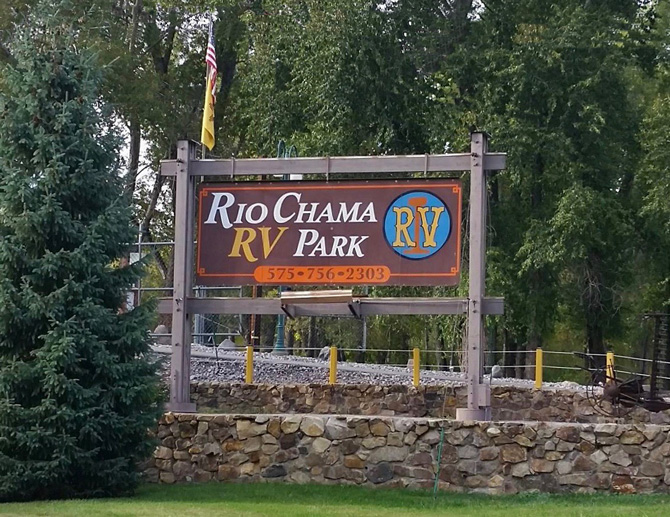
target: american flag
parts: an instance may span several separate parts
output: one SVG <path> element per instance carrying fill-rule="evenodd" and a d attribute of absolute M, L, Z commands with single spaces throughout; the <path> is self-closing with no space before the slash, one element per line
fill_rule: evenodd
<path fill-rule="evenodd" d="M 206 54 L 207 73 L 206 77 L 209 82 L 208 84 L 211 85 L 211 93 L 213 102 L 216 102 L 216 94 L 217 72 L 218 74 L 216 59 L 215 45 L 212 22 L 209 26 L 209 33 L 208 44 Z"/>

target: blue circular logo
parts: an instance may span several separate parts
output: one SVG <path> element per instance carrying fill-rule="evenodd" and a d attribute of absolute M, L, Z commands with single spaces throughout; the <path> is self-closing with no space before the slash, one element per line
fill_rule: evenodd
<path fill-rule="evenodd" d="M 387 242 L 397 254 L 405 258 L 416 260 L 427 258 L 438 252 L 448 239 L 451 229 L 451 218 L 445 203 L 432 193 L 424 191 L 412 191 L 404 194 L 395 199 L 386 212 L 384 220 L 384 235 Z"/>

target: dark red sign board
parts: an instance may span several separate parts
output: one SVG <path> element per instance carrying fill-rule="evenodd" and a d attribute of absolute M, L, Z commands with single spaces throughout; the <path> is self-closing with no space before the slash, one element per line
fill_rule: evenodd
<path fill-rule="evenodd" d="M 199 189 L 199 209 L 196 260 L 197 282 L 202 285 L 228 286 L 257 284 L 286 285 L 408 285 L 418 286 L 457 285 L 460 274 L 461 215 L 461 180 L 421 180 L 326 182 L 283 182 L 204 184 Z"/>

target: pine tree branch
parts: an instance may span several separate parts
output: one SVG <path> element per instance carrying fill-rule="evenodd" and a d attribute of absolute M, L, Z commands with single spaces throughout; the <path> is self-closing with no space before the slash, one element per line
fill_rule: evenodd
<path fill-rule="evenodd" d="M 14 65 L 16 62 L 16 60 L 10 51 L 5 44 L 1 43 L 0 44 L 0 62 L 8 63 L 9 64 Z"/>

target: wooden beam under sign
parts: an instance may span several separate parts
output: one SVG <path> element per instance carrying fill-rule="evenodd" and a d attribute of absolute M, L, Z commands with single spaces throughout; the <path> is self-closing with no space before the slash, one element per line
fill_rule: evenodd
<path fill-rule="evenodd" d="M 468 300 L 464 298 L 355 298 L 351 301 L 356 304 L 361 317 L 376 315 L 454 315 L 467 313 Z M 255 314 L 272 315 L 285 314 L 282 305 L 287 305 L 278 298 L 188 298 L 186 305 L 189 313 L 214 314 Z M 292 316 L 336 316 L 351 317 L 350 303 L 331 303 L 293 302 L 289 304 Z M 482 300 L 482 315 L 500 315 L 504 313 L 504 298 L 487 297 Z M 164 314 L 172 312 L 172 299 L 160 299 L 157 312 Z"/>
<path fill-rule="evenodd" d="M 350 288 L 346 290 L 333 290 L 311 291 L 283 291 L 280 295 L 280 299 L 283 304 L 308 303 L 351 303 L 353 299 L 353 292 Z"/>

